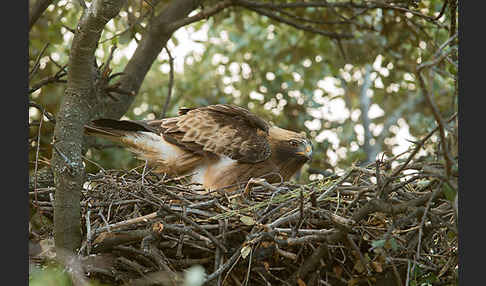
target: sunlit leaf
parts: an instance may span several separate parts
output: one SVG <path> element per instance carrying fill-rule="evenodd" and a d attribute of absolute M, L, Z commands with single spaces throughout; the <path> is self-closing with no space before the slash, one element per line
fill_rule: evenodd
<path fill-rule="evenodd" d="M 255 224 L 255 222 L 253 218 L 248 216 L 241 216 L 240 219 L 245 225 L 249 225 L 250 226 Z"/>
<path fill-rule="evenodd" d="M 242 248 L 240 253 L 241 253 L 243 259 L 247 259 L 245 258 L 250 254 L 251 250 L 251 246 L 249 245 L 247 245 Z"/>

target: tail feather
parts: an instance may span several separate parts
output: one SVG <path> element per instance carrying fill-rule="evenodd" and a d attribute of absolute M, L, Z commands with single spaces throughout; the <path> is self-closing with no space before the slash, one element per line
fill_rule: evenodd
<path fill-rule="evenodd" d="M 85 125 L 85 134 L 97 136 L 106 138 L 112 140 L 116 141 L 120 141 L 120 137 L 123 137 L 131 133 L 141 131 L 157 133 L 154 129 L 147 124 L 143 122 L 125 120 L 103 119 L 98 119 L 90 122 L 89 124 Z"/>
<path fill-rule="evenodd" d="M 85 126 L 85 134 L 104 138 L 122 145 L 126 147 L 132 152 L 136 154 L 139 159 L 146 160 L 151 164 L 157 165 L 161 171 L 168 172 L 178 172 L 185 171 L 191 167 L 199 156 L 195 154 L 188 153 L 177 146 L 166 141 L 155 128 L 143 122 L 127 121 L 108 119 L 99 119 L 91 122 Z M 169 165 L 175 170 L 168 170 Z"/>
<path fill-rule="evenodd" d="M 116 131 L 112 131 L 95 126 L 90 125 L 86 125 L 84 128 L 84 132 L 87 136 L 88 135 L 103 137 L 114 138 L 122 136 L 122 134 L 121 133 Z"/>

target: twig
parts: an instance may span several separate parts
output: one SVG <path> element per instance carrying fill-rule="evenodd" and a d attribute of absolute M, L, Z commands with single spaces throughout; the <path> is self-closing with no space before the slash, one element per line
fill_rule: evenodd
<path fill-rule="evenodd" d="M 124 257 L 118 257 L 116 260 L 126 267 L 129 270 L 134 270 L 140 274 L 140 276 L 144 276 L 144 268 L 138 263 L 134 261 L 128 259 Z"/>
<path fill-rule="evenodd" d="M 244 280 L 244 284 L 242 285 L 246 286 L 248 285 L 251 269 L 251 265 L 253 254 L 253 247 L 251 247 L 250 250 L 249 258 L 248 259 L 248 263 L 247 272 L 246 276 Z"/>
<path fill-rule="evenodd" d="M 65 83 L 68 81 L 60 79 L 65 76 L 67 73 L 63 71 L 64 72 L 58 73 L 57 73 L 53 76 L 48 77 L 36 83 L 29 89 L 28 94 L 31 94 L 36 91 L 43 86 L 52 83 Z"/>
<path fill-rule="evenodd" d="M 31 191 L 27 194 L 29 194 L 29 196 L 35 196 L 36 192 L 38 194 L 46 194 L 53 193 L 55 192 L 55 188 L 51 187 L 46 187 L 48 188 L 38 188 L 33 190 L 35 191 Z"/>
<path fill-rule="evenodd" d="M 223 257 L 221 254 L 221 250 L 218 248 L 216 248 L 214 262 L 214 271 L 217 271 L 223 262 Z M 226 224 L 221 220 L 218 221 L 219 227 L 219 232 L 222 236 L 222 242 L 225 243 L 225 226 Z M 221 275 L 218 275 L 217 285 L 220 286 L 221 284 Z"/>
<path fill-rule="evenodd" d="M 299 219 L 298 221 L 293 228 L 292 237 L 295 237 L 301 225 L 304 220 L 305 213 L 304 212 L 304 198 L 303 194 L 302 189 L 300 189 L 299 204 Z"/>
<path fill-rule="evenodd" d="M 39 158 L 40 142 L 42 123 L 44 120 L 44 114 L 41 114 L 41 117 L 39 123 L 39 129 L 37 133 L 37 144 L 35 152 L 35 157 L 34 176 L 34 205 L 38 208 L 39 208 L 37 196 L 37 174 Z M 43 217 L 41 214 L 40 219 L 42 223 L 43 221 Z M 42 210 L 40 208 L 39 211 L 42 214 Z"/>
<path fill-rule="evenodd" d="M 412 271 L 414 271 L 417 260 L 419 260 L 420 256 L 421 245 L 423 230 L 428 211 L 430 208 L 431 204 L 436 197 L 438 193 L 442 191 L 439 184 L 439 187 L 433 192 L 428 201 L 425 207 L 425 209 L 419 226 L 419 230 L 417 248 L 412 267 Z"/>
<path fill-rule="evenodd" d="M 225 1 L 221 1 L 210 8 L 205 9 L 199 13 L 193 16 L 184 18 L 180 20 L 173 22 L 172 23 L 168 25 L 167 30 L 172 31 L 174 31 L 182 27 L 201 20 L 207 18 L 216 14 L 228 7 L 234 5 L 233 1 L 231 0 L 223 0 Z"/>
<path fill-rule="evenodd" d="M 111 47 L 109 55 L 104 65 L 103 69 L 101 73 L 102 78 L 108 79 L 110 78 L 109 75 L 111 71 L 110 68 L 110 64 L 113 58 L 113 56 L 114 52 L 117 47 L 116 44 Z"/>
<path fill-rule="evenodd" d="M 55 118 L 52 114 L 48 112 L 40 105 L 34 102 L 30 101 L 29 102 L 29 107 L 34 107 L 40 110 L 42 115 L 42 116 L 46 116 L 49 121 L 53 123 L 55 123 Z"/>
<path fill-rule="evenodd" d="M 271 223 L 265 225 L 265 227 L 271 229 L 275 227 L 293 220 L 297 219 L 300 213 L 299 214 L 298 209 L 295 209 L 290 212 L 290 213 L 283 217 L 281 217 L 278 219 L 277 219 Z"/>
<path fill-rule="evenodd" d="M 319 202 L 323 200 L 325 198 L 331 195 L 335 191 L 338 186 L 342 184 L 345 180 L 347 180 L 351 173 L 358 169 L 355 168 L 354 166 L 352 167 L 346 171 L 346 173 L 340 178 L 330 187 L 323 193 L 317 198 L 317 202 Z"/>
<path fill-rule="evenodd" d="M 338 231 L 328 237 L 327 243 L 323 243 L 313 252 L 311 256 L 306 259 L 303 264 L 301 264 L 297 271 L 292 274 L 291 281 L 296 281 L 300 277 L 302 278 L 315 269 L 322 259 L 326 260 L 329 254 L 328 244 L 342 239 L 344 234 L 340 231 Z"/>
<path fill-rule="evenodd" d="M 358 255 L 364 269 L 365 268 L 367 270 L 367 274 L 370 275 L 371 273 L 368 263 L 357 245 L 356 244 L 350 234 L 346 234 L 345 237 L 347 242 L 356 253 Z"/>
<path fill-rule="evenodd" d="M 327 235 L 336 230 L 333 229 L 299 229 L 297 232 L 297 234 L 302 235 Z M 275 228 L 273 229 L 277 232 L 290 234 L 294 230 L 291 228 Z"/>
<path fill-rule="evenodd" d="M 105 226 L 108 226 L 109 225 L 108 221 L 104 216 L 101 210 L 102 209 L 99 209 L 98 214 L 101 218 L 105 224 Z M 110 231 L 108 228 L 108 232 Z M 111 203 L 110 206 L 111 208 Z"/>
<path fill-rule="evenodd" d="M 182 247 L 184 239 L 184 233 L 181 233 L 179 236 L 178 246 L 177 247 L 176 254 L 176 258 L 180 259 L 181 258 L 183 257 L 182 251 Z M 186 208 L 184 205 L 182 208 L 182 215 L 186 216 Z M 185 223 L 183 226 L 184 230 L 186 227 Z M 219 249 L 218 247 L 217 249 Z"/>
<path fill-rule="evenodd" d="M 444 14 L 445 11 L 448 3 L 450 0 L 444 0 L 444 3 L 440 11 L 439 15 L 436 15 L 438 16 L 434 18 L 435 21 L 439 20 Z M 454 1 L 456 0 L 451 0 L 453 1 Z"/>
<path fill-rule="evenodd" d="M 293 203 L 293 200 L 290 200 L 277 206 L 271 210 L 267 212 L 268 208 L 268 207 L 263 211 L 262 215 L 258 220 L 257 222 L 258 224 L 263 222 L 263 221 L 283 208 L 287 207 Z M 270 205 L 271 204 L 267 205 L 270 206 Z"/>
<path fill-rule="evenodd" d="M 123 221 L 102 227 L 98 228 L 94 231 L 94 235 L 95 235 L 107 230 L 112 230 L 126 226 L 135 224 L 143 222 L 147 222 L 158 217 L 158 212 L 155 212 L 139 217 Z"/>
<path fill-rule="evenodd" d="M 209 275 L 207 277 L 205 281 L 205 283 L 207 283 L 211 281 L 220 275 L 227 269 L 234 264 L 241 255 L 241 250 L 243 247 L 243 243 L 233 254 L 228 261 L 221 266 L 220 267 L 220 268 Z"/>
<path fill-rule="evenodd" d="M 235 0 L 236 4 L 250 8 L 280 9 L 285 8 L 285 9 L 306 8 L 310 7 L 319 8 L 350 8 L 348 9 L 356 8 L 369 10 L 372 9 L 384 9 L 395 10 L 406 14 L 407 12 L 424 19 L 440 27 L 444 27 L 440 23 L 436 21 L 435 17 L 428 16 L 416 11 L 400 6 L 387 4 L 380 1 L 370 1 L 357 3 L 352 0 L 345 2 L 314 1 L 282 2 L 255 1 L 243 0 Z"/>
<path fill-rule="evenodd" d="M 352 22 L 351 18 L 346 18 L 338 13 L 334 13 L 344 20 L 334 21 L 326 21 L 322 20 L 310 19 L 303 17 L 298 16 L 288 12 L 282 9 L 276 8 L 275 8 L 278 12 L 290 18 L 294 19 L 298 21 L 316 24 L 325 25 L 333 25 L 346 24 L 355 25 L 361 28 L 376 31 L 373 27 L 369 27 L 353 21 Z"/>
<path fill-rule="evenodd" d="M 409 285 L 410 277 L 410 269 L 411 271 L 410 261 L 407 261 L 407 272 L 405 286 L 408 286 Z"/>
<path fill-rule="evenodd" d="M 419 73 L 424 69 L 433 66 L 437 65 L 439 63 L 449 55 L 453 50 L 454 49 L 450 49 L 448 52 L 441 54 L 440 55 L 435 57 L 433 60 L 420 64 L 417 68 L 417 73 Z M 448 41 L 455 38 L 456 37 L 451 37 Z M 438 50 L 436 54 L 440 54 L 440 50 Z"/>
<path fill-rule="evenodd" d="M 402 171 L 405 169 L 412 159 L 419 151 L 425 143 L 439 128 L 439 126 L 437 126 L 427 134 L 423 139 L 418 142 L 417 143 L 411 154 L 407 157 L 406 161 L 393 171 L 393 173 L 387 178 L 383 184 L 382 189 L 386 188 L 391 181 Z M 446 121 L 447 123 L 455 119 L 457 115 L 457 113 L 453 115 Z"/>
<path fill-rule="evenodd" d="M 151 231 L 150 235 L 149 235 L 145 237 L 144 238 L 141 243 L 143 251 L 149 255 L 157 264 L 159 268 L 159 270 L 163 270 L 171 274 L 170 277 L 173 277 L 174 273 L 173 269 L 169 266 L 169 262 L 163 253 L 163 252 L 158 249 L 155 244 L 158 240 L 158 233 L 154 233 L 154 231 Z"/>
<path fill-rule="evenodd" d="M 213 235 L 192 220 L 182 214 L 179 213 L 174 211 L 170 208 L 160 203 L 159 207 L 164 211 L 173 214 L 177 216 L 184 221 L 197 229 L 201 231 L 218 247 L 225 253 L 227 252 L 227 251 L 226 247 L 221 244 Z"/>
<path fill-rule="evenodd" d="M 29 81 L 31 80 L 33 76 L 36 72 L 40 64 L 40 60 L 42 56 L 46 50 L 49 45 L 49 43 L 46 43 L 39 54 L 38 55 L 36 60 L 32 69 L 29 73 Z"/>
<path fill-rule="evenodd" d="M 105 170 L 101 165 L 90 159 L 87 156 L 83 155 L 82 154 L 82 158 L 88 162 L 94 165 L 98 168 L 104 172 Z"/>
<path fill-rule="evenodd" d="M 73 34 L 75 34 L 76 31 L 74 31 L 76 30 L 63 24 L 60 25 L 65 28 L 67 30 Z"/>
<path fill-rule="evenodd" d="M 37 139 L 36 150 L 36 154 L 34 170 L 34 191 L 35 195 L 34 205 L 36 205 L 38 201 L 37 194 L 37 188 L 38 178 L 37 174 L 38 170 L 38 163 L 39 153 L 40 147 L 41 133 L 43 118 L 43 114 L 41 114 L 40 119 L 40 121 L 38 129 Z M 41 218 L 42 220 L 42 215 Z"/>
<path fill-rule="evenodd" d="M 244 6 L 248 9 L 265 16 L 278 22 L 284 23 L 297 29 L 318 34 L 332 38 L 352 38 L 353 36 L 352 34 L 344 33 L 339 33 L 331 32 L 315 28 L 307 25 L 303 25 L 282 17 L 271 12 L 270 11 L 250 6 Z M 237 1 L 240 2 L 240 0 Z"/>
<path fill-rule="evenodd" d="M 148 164 L 148 160 L 145 160 L 145 161 L 141 177 L 141 186 L 143 187 L 145 181 L 145 177 L 146 169 Z"/>
<path fill-rule="evenodd" d="M 164 47 L 168 55 L 170 68 L 169 75 L 168 92 L 162 112 L 160 119 L 165 118 L 166 113 L 170 102 L 173 88 L 174 78 L 174 67 L 173 62 L 174 60 L 170 52 L 170 51 L 167 46 Z"/>
<path fill-rule="evenodd" d="M 443 119 L 440 113 L 427 88 L 424 79 L 419 69 L 417 72 L 419 83 L 427 102 L 430 107 L 432 111 L 439 128 L 439 132 L 442 144 L 443 152 L 442 152 L 445 159 L 446 165 L 446 171 L 447 177 L 450 177 L 453 163 L 452 157 L 449 151 L 449 145 L 446 139 L 445 134 L 445 124 Z"/>
<path fill-rule="evenodd" d="M 85 217 L 86 225 L 86 247 L 87 255 L 90 255 L 91 251 L 91 241 L 92 237 L 91 226 L 90 218 L 91 212 L 88 205 L 88 209 Z"/>

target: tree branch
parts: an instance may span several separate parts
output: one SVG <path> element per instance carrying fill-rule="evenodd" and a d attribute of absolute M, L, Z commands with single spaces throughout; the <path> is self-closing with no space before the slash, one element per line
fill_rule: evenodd
<path fill-rule="evenodd" d="M 353 38 L 352 34 L 343 33 L 343 34 L 321 30 L 308 25 L 304 25 L 290 20 L 282 17 L 270 11 L 250 6 L 244 6 L 248 9 L 258 13 L 279 22 L 284 23 L 288 25 L 301 30 L 318 34 L 333 38 L 339 39 L 344 38 Z M 240 0 L 237 1 L 240 2 Z"/>
<path fill-rule="evenodd" d="M 365 75 L 363 84 L 361 88 L 360 94 L 360 98 L 361 120 L 363 125 L 364 131 L 364 141 L 363 148 L 366 154 L 366 159 L 364 165 L 368 164 L 370 162 L 375 160 L 376 154 L 372 154 L 372 150 L 370 141 L 372 137 L 370 129 L 370 119 L 368 114 L 370 106 L 370 99 L 367 94 L 372 82 L 370 77 L 371 71 L 371 65 L 367 64 L 365 68 Z"/>
<path fill-rule="evenodd" d="M 34 65 L 29 73 L 29 80 L 32 79 L 33 76 L 36 72 L 40 64 L 40 60 L 47 49 L 47 48 L 49 45 L 49 43 L 46 43 L 38 55 L 36 60 L 34 64 Z"/>
<path fill-rule="evenodd" d="M 47 77 L 40 81 L 36 83 L 29 89 L 28 94 L 31 94 L 43 86 L 52 83 L 59 82 L 64 83 L 67 81 L 62 79 L 67 73 L 65 69 L 66 66 L 63 66 L 55 75 Z"/>
<path fill-rule="evenodd" d="M 30 31 L 35 23 L 40 17 L 50 4 L 54 2 L 54 0 L 38 0 L 32 7 L 29 12 L 29 31 Z"/>
<path fill-rule="evenodd" d="M 406 167 L 423 146 L 428 139 L 439 129 L 439 126 L 437 126 L 427 134 L 423 139 L 416 143 L 416 146 L 412 152 L 407 158 L 405 162 L 395 169 L 393 172 L 384 183 L 379 192 L 382 192 L 397 175 L 406 168 Z M 455 119 L 457 115 L 457 113 L 456 113 L 448 119 L 447 122 L 449 122 Z"/>
<path fill-rule="evenodd" d="M 171 23 L 168 27 L 169 30 L 174 30 L 174 31 L 182 27 L 209 17 L 214 15 L 220 12 L 226 8 L 235 4 L 233 2 L 232 0 L 224 0 L 215 5 L 210 8 L 205 9 L 199 13 L 191 17 L 185 18 L 175 22 Z"/>
<path fill-rule="evenodd" d="M 169 106 L 173 88 L 174 77 L 174 73 L 173 58 L 167 46 L 165 46 L 165 49 L 168 55 L 169 59 L 170 70 L 169 75 L 168 92 L 164 106 L 160 117 L 161 119 L 165 117 L 168 107 Z"/>
<path fill-rule="evenodd" d="M 447 44 L 452 42 L 456 37 L 457 33 L 449 38 L 445 43 L 441 45 L 436 53 L 436 57 L 432 60 L 428 62 L 422 64 L 417 67 L 416 71 L 416 75 L 418 79 L 420 87 L 425 98 L 427 103 L 431 109 L 434 117 L 438 125 L 440 137 L 441 138 L 443 153 L 446 165 L 446 171 L 447 177 L 450 177 L 452 170 L 453 160 L 451 155 L 449 151 L 449 145 L 446 139 L 445 132 L 445 123 L 442 117 L 438 108 L 429 92 L 424 79 L 422 72 L 424 69 L 438 64 L 450 54 L 453 49 L 450 49 L 446 52 L 440 54 L 442 50 Z"/>
<path fill-rule="evenodd" d="M 443 155 L 446 163 L 446 171 L 447 177 L 450 177 L 452 170 L 452 157 L 449 151 L 449 145 L 446 139 L 445 132 L 445 123 L 439 111 L 437 106 L 431 96 L 426 86 L 425 81 L 419 70 L 417 75 L 421 89 L 426 100 L 431 109 L 435 119 L 438 125 L 440 137 L 441 138 Z"/>
<path fill-rule="evenodd" d="M 119 89 L 129 92 L 129 94 L 118 94 L 118 101 L 114 103 L 110 101 L 110 108 L 106 108 L 97 115 L 97 117 L 118 118 L 125 114 L 136 97 L 130 94 L 137 94 L 147 73 L 155 60 L 172 35 L 179 26 L 175 27 L 171 24 L 186 18 L 188 14 L 198 7 L 200 0 L 179 0 L 170 2 L 162 12 L 150 19 L 147 28 L 140 41 L 132 57 L 127 64 L 118 82 L 120 83 Z"/>
<path fill-rule="evenodd" d="M 263 1 L 259 2 L 246 0 L 235 0 L 233 1 L 239 5 L 244 6 L 248 8 L 254 8 L 258 9 L 262 8 L 271 9 L 282 9 L 309 8 L 307 7 L 322 8 L 324 7 L 329 8 L 346 8 L 350 9 L 354 8 L 365 9 L 383 9 L 394 10 L 405 13 L 410 13 L 442 27 L 443 25 L 440 24 L 435 17 L 428 16 L 416 11 L 401 6 L 388 4 L 381 2 L 375 1 L 371 1 L 359 3 L 355 3 L 354 1 L 342 2 L 315 1 L 303 2 L 281 2 L 277 3 L 268 1 L 264 2 Z"/>

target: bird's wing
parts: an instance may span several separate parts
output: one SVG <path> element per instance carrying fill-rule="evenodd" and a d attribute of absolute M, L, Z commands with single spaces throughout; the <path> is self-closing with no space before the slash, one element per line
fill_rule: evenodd
<path fill-rule="evenodd" d="M 214 154 L 222 156 L 226 156 L 236 161 L 247 163 L 257 163 L 265 160 L 270 156 L 271 152 L 270 146 L 268 140 L 268 134 L 269 124 L 264 120 L 243 108 L 231 105 L 223 104 L 219 104 L 196 108 L 184 108 L 180 109 L 179 116 L 150 122 L 147 124 L 152 128 L 160 129 L 163 136 L 166 141 L 190 150 L 199 154 Z"/>

